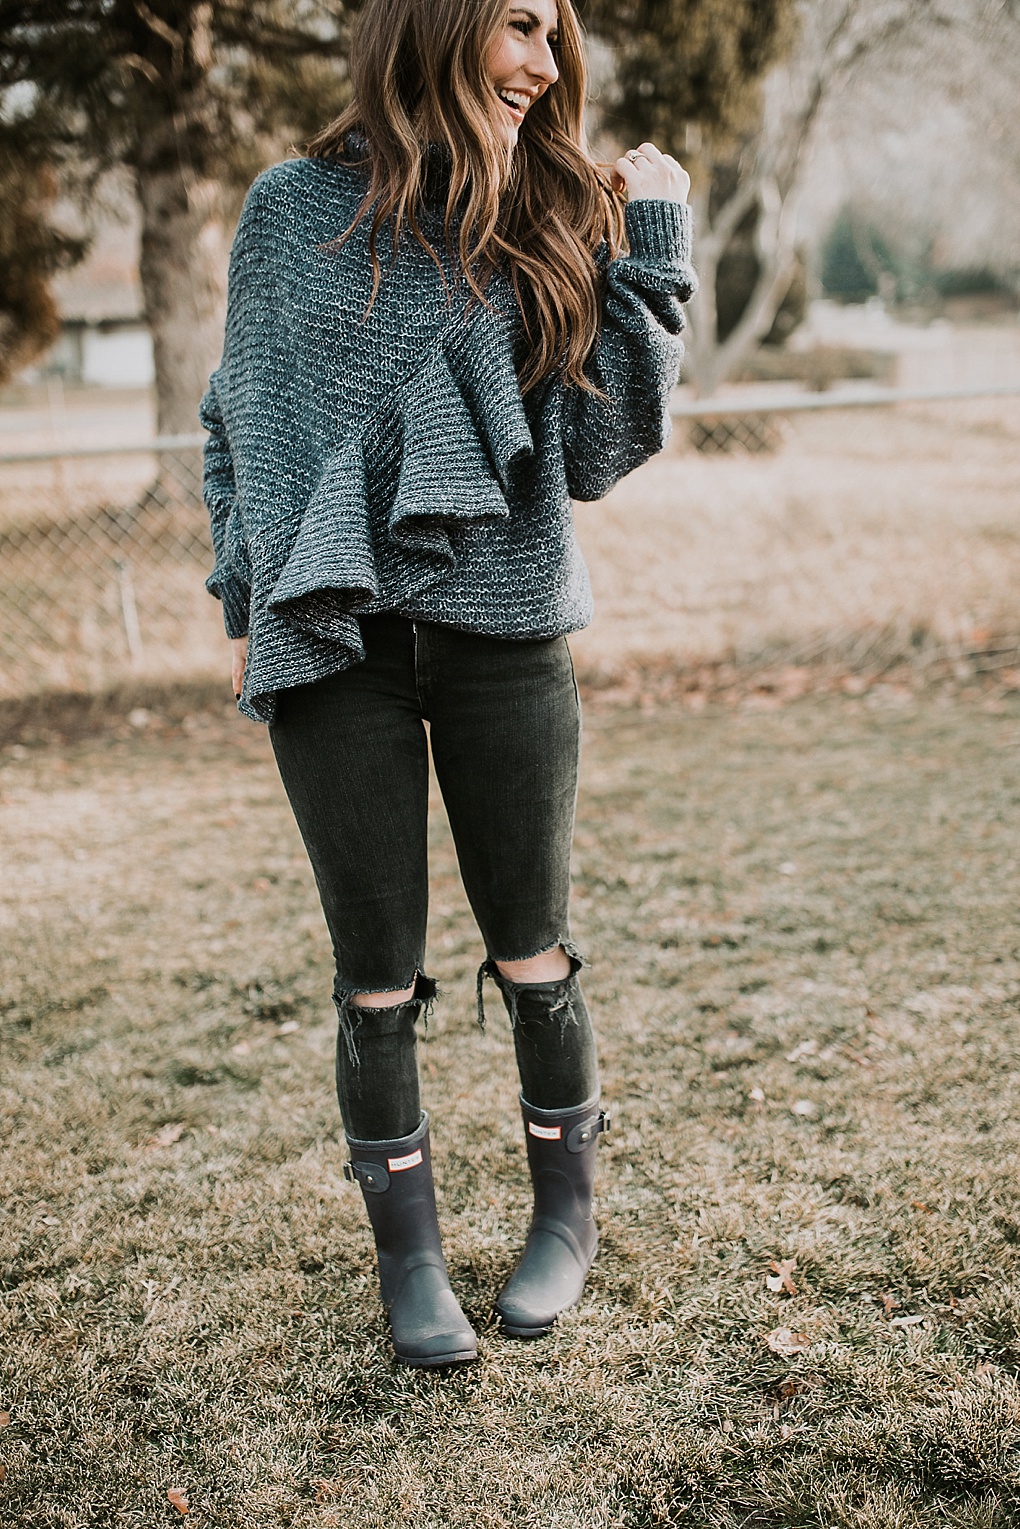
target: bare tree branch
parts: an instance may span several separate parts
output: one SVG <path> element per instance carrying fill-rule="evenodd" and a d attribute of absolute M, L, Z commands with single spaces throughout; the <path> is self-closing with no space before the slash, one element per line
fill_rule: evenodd
<path fill-rule="evenodd" d="M 702 278 L 701 291 L 692 308 L 692 337 L 688 373 L 698 392 L 710 393 L 742 364 L 751 348 L 769 331 L 788 290 L 795 267 L 795 229 L 797 209 L 819 122 L 828 102 L 868 59 L 887 56 L 921 21 L 953 25 L 931 0 L 894 0 L 891 7 L 880 0 L 837 0 L 800 0 L 801 33 L 792 56 L 775 67 L 766 83 L 761 125 L 736 163 L 736 186 L 711 215 L 711 196 L 702 193 L 697 211 L 698 260 Z M 722 258 L 742 224 L 755 211 L 757 215 L 753 237 L 759 272 L 739 319 L 722 342 L 717 335 L 717 306 L 712 290 Z M 718 163 L 700 179 L 710 181 L 721 169 Z"/>

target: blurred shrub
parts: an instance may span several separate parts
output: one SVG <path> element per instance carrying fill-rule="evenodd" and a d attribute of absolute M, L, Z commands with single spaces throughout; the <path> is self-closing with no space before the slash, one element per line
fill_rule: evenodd
<path fill-rule="evenodd" d="M 52 343 L 59 330 L 59 316 L 49 285 L 52 274 L 80 258 L 84 244 L 51 225 L 50 215 L 57 197 L 56 176 L 37 154 L 19 143 L 14 132 L 0 123 L 0 185 L 3 189 L 3 216 L 0 220 L 0 385 Z"/>
<path fill-rule="evenodd" d="M 934 274 L 933 283 L 939 295 L 945 298 L 976 296 L 1013 296 L 1016 288 L 1001 275 L 986 267 L 966 267 L 941 271 Z"/>
<path fill-rule="evenodd" d="M 882 274 L 896 275 L 896 263 L 889 245 L 879 232 L 847 206 L 840 211 L 823 244 L 821 255 L 821 284 L 826 295 L 845 302 L 863 302 L 878 293 Z"/>
<path fill-rule="evenodd" d="M 937 308 L 944 299 L 973 298 L 1014 300 L 1020 290 L 1020 275 L 986 266 L 946 267 L 938 265 L 931 240 L 908 234 L 895 235 L 875 225 L 856 209 L 847 205 L 839 212 L 822 244 L 820 266 L 821 286 L 827 296 L 846 303 L 863 302 L 876 294 L 897 303 Z"/>
<path fill-rule="evenodd" d="M 750 356 L 735 379 L 741 381 L 801 381 L 816 391 L 824 391 L 834 383 L 847 380 L 870 380 L 890 386 L 895 382 L 896 358 L 887 352 L 846 346 L 818 345 L 806 350 L 789 350 L 772 345 L 761 348 Z"/>

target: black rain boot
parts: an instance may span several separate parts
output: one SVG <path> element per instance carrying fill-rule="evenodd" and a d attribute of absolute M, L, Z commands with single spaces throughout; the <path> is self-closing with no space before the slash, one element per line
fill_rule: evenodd
<path fill-rule="evenodd" d="M 599 1109 L 599 1097 L 572 1108 L 542 1111 L 520 1096 L 535 1200 L 533 1219 L 522 1257 L 497 1299 L 496 1308 L 506 1332 L 515 1337 L 537 1337 L 549 1329 L 561 1312 L 578 1304 L 582 1296 L 585 1280 L 597 1252 L 598 1238 L 592 1208 L 598 1135 L 609 1128 L 609 1116 Z"/>
<path fill-rule="evenodd" d="M 429 1115 L 423 1111 L 418 1129 L 410 1135 L 389 1141 L 366 1141 L 346 1137 L 353 1158 L 344 1171 L 347 1178 L 360 1184 L 376 1242 L 381 1297 L 388 1314 L 396 1359 L 407 1366 L 431 1368 L 465 1363 L 477 1359 L 477 1340 L 450 1287 L 438 1226 L 429 1147 Z"/>

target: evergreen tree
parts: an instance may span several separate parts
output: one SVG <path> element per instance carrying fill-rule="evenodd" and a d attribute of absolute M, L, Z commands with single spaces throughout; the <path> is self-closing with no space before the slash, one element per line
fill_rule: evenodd
<path fill-rule="evenodd" d="M 221 344 L 224 291 L 224 219 L 235 191 L 294 140 L 301 141 L 345 103 L 349 11 L 340 0 L 92 0 L 0 0 L 0 102 L 6 119 L 38 162 L 76 166 L 87 184 L 112 166 L 126 166 L 133 176 L 141 215 L 141 276 L 146 315 L 153 338 L 160 433 L 171 435 L 195 430 L 197 404 Z"/>
<path fill-rule="evenodd" d="M 28 149 L 6 123 L 0 122 L 0 186 L 3 192 L 0 213 L 0 385 L 35 358 L 58 336 L 60 319 L 48 285 L 52 273 L 80 258 L 84 244 L 51 225 L 50 215 L 57 190 L 56 178 L 51 168 Z"/>
<path fill-rule="evenodd" d="M 605 107 L 605 124 L 625 138 L 658 140 L 689 152 L 701 143 L 710 143 L 715 150 L 738 141 L 741 135 L 755 128 L 760 110 L 760 83 L 766 71 L 792 43 L 796 27 L 796 0 L 622 0 L 587 0 L 584 14 L 588 26 L 613 46 L 616 59 L 614 99 Z"/>

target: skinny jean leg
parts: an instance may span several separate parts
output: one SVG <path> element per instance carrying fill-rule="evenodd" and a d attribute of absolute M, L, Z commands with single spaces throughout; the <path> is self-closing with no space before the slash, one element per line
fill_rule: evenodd
<path fill-rule="evenodd" d="M 455 841 L 462 878 L 490 960 L 518 961 L 569 941 L 569 866 L 576 798 L 581 716 L 569 653 L 564 640 L 512 642 L 419 623 L 419 684 L 427 703 L 433 759 Z"/>
<path fill-rule="evenodd" d="M 581 963 L 569 934 L 570 855 L 576 800 L 580 737 L 580 708 L 566 641 L 508 642 L 432 627 L 419 628 L 419 684 L 428 701 L 433 758 L 456 845 L 462 877 L 489 956 L 479 976 L 479 1012 L 483 976 L 493 976 L 509 1013 L 524 1098 L 541 1108 L 567 1108 L 587 1101 L 599 1092 L 595 1040 L 577 975 Z M 514 983 L 503 977 L 495 963 L 524 959 L 561 944 L 571 959 L 572 973 L 560 982 Z"/>
<path fill-rule="evenodd" d="M 414 633 L 410 623 L 396 618 L 377 618 L 363 623 L 366 661 L 332 678 L 280 694 L 271 736 L 281 776 L 313 867 L 336 961 L 335 1001 L 339 1020 L 336 1060 L 337 1093 L 346 1131 L 365 1140 L 392 1139 L 416 1129 L 420 1117 L 415 1018 L 435 994 L 435 985 L 424 974 L 427 883 L 428 754 L 414 672 Z M 387 1007 L 365 1008 L 353 1002 L 356 993 L 401 992 L 414 984 L 412 1000 Z"/>
<path fill-rule="evenodd" d="M 427 860 L 428 752 L 414 677 L 414 634 L 410 621 L 379 617 L 364 621 L 366 660 L 336 676 L 280 693 L 271 738 L 278 766 L 314 871 L 336 959 L 338 995 L 406 990 L 424 968 L 428 897 Z"/>

